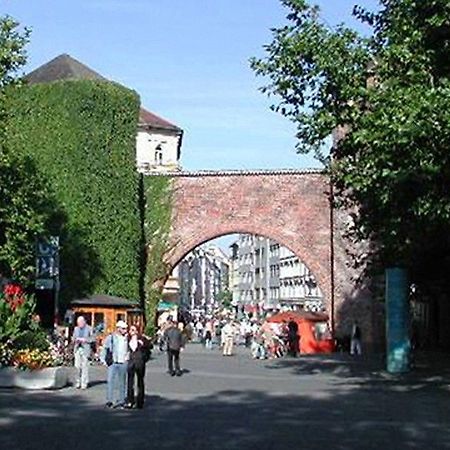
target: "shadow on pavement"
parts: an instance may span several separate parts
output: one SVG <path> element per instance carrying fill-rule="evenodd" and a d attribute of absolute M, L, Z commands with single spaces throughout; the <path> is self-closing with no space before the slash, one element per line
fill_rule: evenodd
<path fill-rule="evenodd" d="M 113 449 L 123 447 L 130 449 L 144 448 L 171 449 L 281 449 L 285 448 L 376 449 L 383 449 L 450 448 L 450 432 L 447 426 L 450 415 L 450 403 L 447 398 L 417 396 L 413 398 L 388 386 L 374 395 L 362 389 L 325 390 L 321 392 L 301 392 L 292 396 L 273 395 L 257 391 L 244 391 L 226 390 L 188 400 L 175 400 L 156 395 L 147 395 L 144 410 L 108 410 L 68 392 L 52 392 L 26 393 L 15 391 L 0 391 L 0 447 L 23 449 Z"/>
<path fill-rule="evenodd" d="M 424 352 L 417 355 L 414 369 L 407 373 L 395 375 L 387 373 L 384 369 L 384 361 L 382 356 L 369 358 L 363 357 L 355 357 L 345 354 L 321 355 L 307 355 L 296 358 L 287 358 L 275 360 L 265 365 L 270 370 L 287 369 L 294 375 L 331 375 L 338 378 L 342 378 L 345 384 L 357 384 L 361 386 L 372 387 L 378 386 L 386 388 L 390 387 L 405 390 L 430 389 L 434 390 L 441 389 L 443 395 L 450 395 L 450 356 L 444 353 L 434 352 Z"/>

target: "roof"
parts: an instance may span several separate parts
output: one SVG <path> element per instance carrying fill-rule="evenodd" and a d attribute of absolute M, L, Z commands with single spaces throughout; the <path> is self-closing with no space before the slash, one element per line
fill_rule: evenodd
<path fill-rule="evenodd" d="M 167 129 L 180 132 L 182 131 L 180 128 L 166 120 L 147 110 L 143 108 L 140 108 L 139 117 L 139 126 L 145 126 L 164 129 Z"/>
<path fill-rule="evenodd" d="M 101 294 L 97 294 L 92 296 L 80 299 L 74 300 L 71 303 L 72 306 L 99 306 L 122 307 L 135 307 L 139 305 L 138 302 L 118 297 Z"/>
<path fill-rule="evenodd" d="M 67 54 L 62 54 L 39 67 L 25 76 L 25 80 L 30 84 L 47 83 L 63 80 L 81 80 L 88 79 L 108 81 L 108 80 L 87 66 Z"/>
<path fill-rule="evenodd" d="M 65 80 L 91 80 L 110 81 L 89 67 L 67 54 L 61 54 L 53 59 L 34 70 L 24 77 L 26 81 L 30 84 L 48 83 Z M 141 107 L 139 115 L 139 124 L 140 126 L 180 132 L 182 131 L 179 127 L 149 111 Z"/>

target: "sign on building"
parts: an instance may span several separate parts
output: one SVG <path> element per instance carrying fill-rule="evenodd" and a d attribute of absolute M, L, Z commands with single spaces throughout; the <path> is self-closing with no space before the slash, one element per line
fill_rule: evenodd
<path fill-rule="evenodd" d="M 46 289 L 53 289 L 57 286 L 59 275 L 59 236 L 51 236 L 48 238 L 38 238 L 36 246 L 36 280 L 35 284 L 36 288 L 41 290 Z"/>

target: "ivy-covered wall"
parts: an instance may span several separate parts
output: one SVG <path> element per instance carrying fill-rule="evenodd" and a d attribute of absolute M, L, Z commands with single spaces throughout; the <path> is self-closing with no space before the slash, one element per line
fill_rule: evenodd
<path fill-rule="evenodd" d="M 32 158 L 40 175 L 47 185 L 52 195 L 54 214 L 48 225 L 48 232 L 61 233 L 61 298 L 65 301 L 87 294 L 102 293 L 120 296 L 135 300 L 139 300 L 142 268 L 142 236 L 139 195 L 139 177 L 135 169 L 135 143 L 139 106 L 139 99 L 136 93 L 116 84 L 102 81 L 81 80 L 77 81 L 65 81 L 27 86 L 14 91 L 14 103 L 15 113 L 8 130 L 8 137 L 11 150 L 19 154 Z"/>
<path fill-rule="evenodd" d="M 146 295 L 146 311 L 147 333 L 153 334 L 158 301 L 162 299 L 162 283 L 168 275 L 168 269 L 164 261 L 164 256 L 168 249 L 168 241 L 171 224 L 172 212 L 172 199 L 171 182 L 169 177 L 159 176 L 148 176 L 143 178 L 143 188 L 146 202 L 144 216 L 144 232 L 147 245 L 147 259 L 145 279 Z"/>

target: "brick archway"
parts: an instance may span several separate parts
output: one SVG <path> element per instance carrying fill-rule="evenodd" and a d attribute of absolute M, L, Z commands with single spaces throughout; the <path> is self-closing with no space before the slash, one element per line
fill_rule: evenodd
<path fill-rule="evenodd" d="M 175 267 L 187 253 L 199 245 L 217 237 L 233 233 L 248 233 L 261 235 L 270 238 L 293 251 L 313 273 L 324 296 L 325 305 L 331 315 L 335 296 L 333 278 L 333 254 L 331 242 L 332 235 L 329 178 L 321 172 L 312 170 L 304 171 L 289 170 L 287 171 L 265 171 L 245 172 L 241 171 L 197 172 L 182 172 L 170 174 L 173 199 L 172 225 L 169 240 L 169 250 L 165 256 L 165 261 L 169 269 Z"/>
<path fill-rule="evenodd" d="M 254 171 L 180 172 L 168 174 L 149 174 L 149 176 L 169 176 L 172 194 L 172 216 L 168 250 L 164 257 L 168 271 L 167 276 L 186 254 L 199 245 L 212 239 L 231 233 L 248 233 L 261 235 L 270 238 L 294 252 L 313 273 L 324 297 L 325 306 L 337 335 L 344 336 L 350 332 L 352 320 L 358 319 L 365 332 L 367 347 L 378 348 L 384 337 L 382 306 L 373 301 L 369 280 L 363 279 L 362 285 L 355 282 L 361 275 L 361 268 L 354 266 L 347 250 L 360 255 L 364 252 L 364 248 L 348 241 L 345 236 L 346 211 L 333 210 L 330 201 L 330 179 L 325 173 L 315 170 L 286 170 L 281 171 Z"/>

